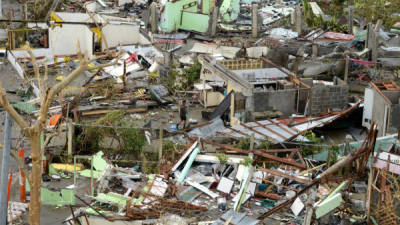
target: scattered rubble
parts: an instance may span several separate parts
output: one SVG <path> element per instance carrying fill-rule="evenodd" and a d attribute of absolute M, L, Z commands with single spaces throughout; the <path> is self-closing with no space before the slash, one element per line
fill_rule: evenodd
<path fill-rule="evenodd" d="M 397 0 L 379 1 L 366 0 L 342 1 L 300 1 L 284 0 L 262 1 L 245 0 L 201 1 L 182 0 L 172 1 L 115 0 L 67 1 L 32 0 L 3 4 L 0 33 L 1 57 L 0 102 L 2 114 L 4 140 L 0 145 L 3 150 L 0 187 L 0 224 L 31 224 L 98 224 L 304 224 L 399 224 L 400 134 L 400 83 L 400 5 Z M 59 210 L 62 222 L 47 214 L 48 209 Z"/>

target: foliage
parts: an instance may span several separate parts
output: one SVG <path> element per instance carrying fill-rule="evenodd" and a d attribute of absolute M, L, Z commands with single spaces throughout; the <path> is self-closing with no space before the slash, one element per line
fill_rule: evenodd
<path fill-rule="evenodd" d="M 246 166 L 250 166 L 252 164 L 253 160 L 251 157 L 247 157 L 244 159 L 242 159 L 244 160 L 240 163 Z"/>
<path fill-rule="evenodd" d="M 167 85 L 170 90 L 186 90 L 191 89 L 193 85 L 200 77 L 201 68 L 201 64 L 196 60 L 195 60 L 193 65 L 183 69 L 178 69 L 175 64 L 171 67 L 170 74 L 167 80 L 166 81 Z"/>
<path fill-rule="evenodd" d="M 110 98 L 120 93 L 120 90 L 117 88 L 116 87 L 113 80 L 111 79 L 97 83 L 94 87 L 94 88 L 89 89 L 89 92 L 94 96 L 105 96 L 106 98 Z"/>
<path fill-rule="evenodd" d="M 224 153 L 222 153 L 218 152 L 217 154 L 216 152 L 216 155 L 218 159 L 221 164 L 227 164 L 228 160 L 228 156 Z"/>
<path fill-rule="evenodd" d="M 332 31 L 339 32 L 343 32 L 347 30 L 348 29 L 348 25 L 339 25 L 336 20 L 339 16 L 343 15 L 343 8 L 342 4 L 343 0 L 335 0 L 331 5 L 330 3 L 329 8 L 334 7 L 332 8 L 339 7 L 339 9 L 334 10 L 334 15 L 331 15 L 332 19 L 328 21 L 324 20 L 321 15 L 317 16 L 313 13 L 310 3 L 304 0 L 303 0 L 304 16 L 306 24 L 311 27 L 316 27 L 324 29 L 322 30 L 326 30 L 328 29 Z"/>
<path fill-rule="evenodd" d="M 335 145 L 332 145 L 329 150 L 328 160 L 328 164 L 331 165 L 335 164 L 337 162 L 338 158 L 339 150 L 340 150 L 339 146 Z"/>
<path fill-rule="evenodd" d="M 102 127 L 100 126 L 107 126 L 128 127 L 131 125 L 123 118 L 125 114 L 123 111 L 113 111 L 108 113 L 94 122 L 86 124 L 89 126 L 84 126 L 81 133 L 76 137 L 77 145 L 82 149 L 96 150 L 102 149 L 107 155 L 132 153 L 133 154 L 139 156 L 145 143 L 145 137 L 142 130 L 137 129 Z"/>
<path fill-rule="evenodd" d="M 312 131 L 308 131 L 302 135 L 307 138 L 312 144 L 307 144 L 303 142 L 300 145 L 302 155 L 306 156 L 311 155 L 318 153 L 322 151 L 321 143 L 321 139 L 316 136 Z"/>
<path fill-rule="evenodd" d="M 242 138 L 244 139 L 240 139 L 239 143 L 236 145 L 235 146 L 236 148 L 243 149 L 247 150 L 250 149 L 250 143 L 248 139 Z"/>
<path fill-rule="evenodd" d="M 184 69 L 184 76 L 186 77 L 187 81 L 186 88 L 183 89 L 191 88 L 192 85 L 200 78 L 201 66 L 201 65 L 198 60 L 195 60 L 193 65 L 189 67 Z"/>
<path fill-rule="evenodd" d="M 156 72 L 150 72 L 148 78 L 150 83 L 155 83 L 159 77 L 159 76 L 158 72 L 154 71 Z"/>
<path fill-rule="evenodd" d="M 367 22 L 376 23 L 379 19 L 383 19 L 383 24 L 386 29 L 388 29 L 396 22 L 400 21 L 400 17 L 393 16 L 394 13 L 400 13 L 400 0 L 355 0 L 355 5 L 356 7 L 355 14 L 363 18 L 366 18 Z"/>
<path fill-rule="evenodd" d="M 259 146 L 257 147 L 260 149 L 265 149 L 267 150 L 271 148 L 269 147 L 271 147 L 273 143 L 267 140 L 266 140 L 262 142 L 261 142 Z"/>

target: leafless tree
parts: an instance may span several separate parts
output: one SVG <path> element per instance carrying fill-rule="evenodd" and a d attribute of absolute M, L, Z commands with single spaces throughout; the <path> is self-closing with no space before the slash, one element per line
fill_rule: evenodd
<path fill-rule="evenodd" d="M 42 181 L 42 156 L 44 148 L 41 147 L 40 138 L 41 133 L 45 128 L 50 106 L 56 96 L 68 85 L 85 71 L 87 70 L 90 63 L 101 58 L 106 57 L 104 56 L 97 57 L 93 59 L 89 58 L 87 53 L 82 54 L 78 42 L 78 55 L 80 64 L 63 80 L 59 83 L 51 87 L 47 84 L 47 67 L 45 67 L 45 71 L 43 76 L 40 74 L 38 64 L 31 49 L 27 48 L 32 61 L 35 76 L 40 92 L 40 107 L 39 114 L 35 121 L 30 124 L 28 122 L 10 103 L 7 98 L 5 89 L 2 86 L 0 80 L 0 105 L 6 110 L 21 129 L 25 136 L 29 138 L 32 162 L 32 170 L 28 177 L 28 181 L 31 188 L 30 194 L 29 215 L 29 224 L 34 225 L 40 225 L 40 217 L 41 201 L 40 192 Z M 108 64 L 102 64 L 98 66 L 89 68 L 94 70 L 103 68 L 112 65 L 113 63 Z"/>

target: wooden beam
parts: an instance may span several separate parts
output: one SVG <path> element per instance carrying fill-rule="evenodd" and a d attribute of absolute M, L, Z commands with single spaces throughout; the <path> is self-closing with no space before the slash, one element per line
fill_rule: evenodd
<path fill-rule="evenodd" d="M 252 152 L 254 154 L 258 156 L 272 160 L 278 162 L 288 165 L 290 165 L 300 169 L 307 169 L 307 165 L 303 165 L 294 161 L 288 160 L 287 159 L 278 157 L 267 153 L 262 150 L 256 150 L 250 151 L 242 149 L 239 149 L 228 145 L 220 144 L 209 141 L 202 139 L 201 141 L 205 143 L 225 149 L 240 153 L 247 154 Z"/>
<path fill-rule="evenodd" d="M 286 189 L 291 190 L 296 192 L 300 191 L 299 190 L 292 188 L 289 187 L 285 185 L 276 183 L 276 182 L 271 181 L 267 179 L 261 179 L 265 182 L 276 186 L 280 186 Z"/>
<path fill-rule="evenodd" d="M 382 92 L 375 84 L 376 83 L 370 82 L 370 84 L 374 89 L 378 91 L 378 92 L 391 107 L 392 103 Z"/>
<path fill-rule="evenodd" d="M 295 180 L 297 182 L 304 184 L 311 184 L 311 180 L 308 180 L 292 176 L 286 173 L 281 172 L 276 170 L 272 170 L 260 167 L 258 169 L 265 172 L 269 173 L 275 176 L 282 177 L 286 178 L 290 180 Z"/>

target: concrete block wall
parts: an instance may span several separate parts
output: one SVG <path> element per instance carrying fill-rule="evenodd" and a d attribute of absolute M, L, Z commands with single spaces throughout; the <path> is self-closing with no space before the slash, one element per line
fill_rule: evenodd
<path fill-rule="evenodd" d="M 284 116 L 289 116 L 294 113 L 295 103 L 296 89 L 289 89 L 287 90 L 265 91 L 254 91 L 253 100 L 253 104 L 254 112 L 261 112 L 271 110 L 276 110 L 281 111 Z"/>
<path fill-rule="evenodd" d="M 311 104 L 310 114 L 316 116 L 322 113 L 327 113 L 329 109 L 343 109 L 348 102 L 348 93 L 349 89 L 347 85 L 334 85 L 314 84 L 312 88 L 311 100 Z"/>

